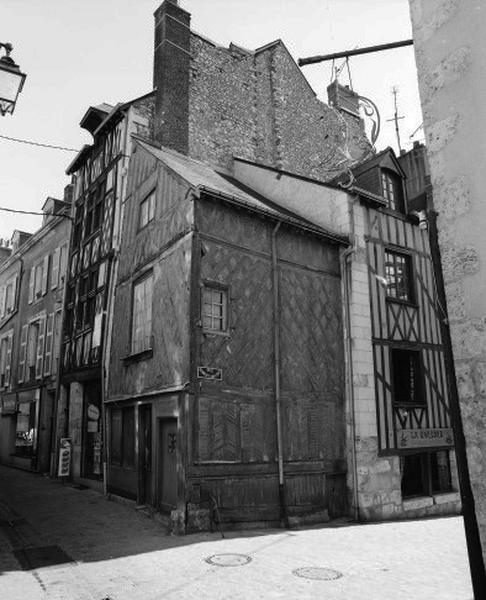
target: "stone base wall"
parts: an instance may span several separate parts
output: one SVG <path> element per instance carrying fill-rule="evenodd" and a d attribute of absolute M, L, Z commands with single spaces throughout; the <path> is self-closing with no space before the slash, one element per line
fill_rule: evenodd
<path fill-rule="evenodd" d="M 461 504 L 455 463 L 454 452 L 450 453 L 452 487 L 454 491 L 425 496 L 402 499 L 401 484 L 400 456 L 378 457 L 377 437 L 372 437 L 358 441 L 357 446 L 357 457 L 358 467 L 357 471 L 359 508 L 359 519 L 365 521 L 378 521 L 392 519 L 417 518 L 442 515 L 448 515 L 461 514 Z"/>

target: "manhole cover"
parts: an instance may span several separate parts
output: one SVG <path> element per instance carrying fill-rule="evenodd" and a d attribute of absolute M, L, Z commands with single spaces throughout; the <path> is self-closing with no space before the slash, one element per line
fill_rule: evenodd
<path fill-rule="evenodd" d="M 334 580 L 339 578 L 344 575 L 340 572 L 329 568 L 311 567 L 304 567 L 292 571 L 293 574 L 299 577 L 314 580 Z"/>
<path fill-rule="evenodd" d="M 207 563 L 223 567 L 233 567 L 242 566 L 249 563 L 252 559 L 250 556 L 241 554 L 216 554 L 218 555 L 213 555 L 205 559 Z"/>

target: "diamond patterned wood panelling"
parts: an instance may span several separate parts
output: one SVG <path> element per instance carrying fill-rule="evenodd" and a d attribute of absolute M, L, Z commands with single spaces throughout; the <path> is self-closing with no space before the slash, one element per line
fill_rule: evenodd
<path fill-rule="evenodd" d="M 273 389 L 274 379 L 273 373 L 272 292 L 271 265 L 269 260 L 221 244 L 205 241 L 204 245 L 206 250 L 201 262 L 201 279 L 206 280 L 213 280 L 229 285 L 229 337 L 213 334 L 203 334 L 200 351 L 200 364 L 222 368 L 224 384 L 230 386 L 258 389 Z"/>
<path fill-rule="evenodd" d="M 281 340 L 282 370 L 282 389 L 299 392 L 322 392 L 342 398 L 344 379 L 344 363 L 341 296 L 339 279 L 320 274 L 294 268 L 280 266 Z"/>
<path fill-rule="evenodd" d="M 255 400 L 239 395 L 223 398 L 215 398 L 200 396 L 198 404 L 198 434 L 199 460 L 215 462 L 266 462 L 275 460 L 276 442 L 275 438 L 274 403 L 272 398 L 259 398 Z"/>

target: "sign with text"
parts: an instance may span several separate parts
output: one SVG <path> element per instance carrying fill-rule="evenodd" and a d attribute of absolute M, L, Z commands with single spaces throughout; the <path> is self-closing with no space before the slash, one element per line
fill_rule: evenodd
<path fill-rule="evenodd" d="M 70 438 L 61 438 L 60 441 L 59 455 L 58 472 L 58 477 L 68 477 L 70 474 L 71 459 L 71 455 L 72 443 Z"/>
<path fill-rule="evenodd" d="M 1 413 L 3 415 L 12 415 L 16 413 L 17 405 L 17 398 L 16 394 L 9 394 L 4 396 L 2 400 Z"/>
<path fill-rule="evenodd" d="M 429 428 L 427 429 L 407 429 L 397 432 L 398 448 L 402 449 L 447 446 L 453 446 L 454 442 L 453 433 L 452 429 L 448 428 Z"/>
<path fill-rule="evenodd" d="M 211 380 L 222 381 L 222 369 L 214 367 L 198 366 L 197 369 L 197 378 L 202 379 L 207 379 Z"/>

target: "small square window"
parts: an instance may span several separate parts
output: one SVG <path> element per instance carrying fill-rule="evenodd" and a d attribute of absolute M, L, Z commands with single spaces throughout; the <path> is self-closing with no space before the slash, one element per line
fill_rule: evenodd
<path fill-rule="evenodd" d="M 386 250 L 385 253 L 385 267 L 386 289 L 387 297 L 397 300 L 409 302 L 413 302 L 412 273 L 411 256 Z"/>
<path fill-rule="evenodd" d="M 146 226 L 149 222 L 153 220 L 155 215 L 155 190 L 153 190 L 141 203 L 139 207 L 139 217 L 138 224 L 139 230 Z"/>
<path fill-rule="evenodd" d="M 227 290 L 209 285 L 205 285 L 202 294 L 202 321 L 203 329 L 207 331 L 216 331 L 223 332 L 227 331 Z"/>

